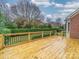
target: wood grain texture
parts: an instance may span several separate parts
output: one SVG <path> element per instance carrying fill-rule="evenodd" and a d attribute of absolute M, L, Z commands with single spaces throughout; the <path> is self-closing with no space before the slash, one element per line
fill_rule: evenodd
<path fill-rule="evenodd" d="M 79 59 L 79 40 L 77 39 L 67 39 L 60 37 L 55 36 L 55 37 L 42 38 L 42 39 L 35 41 L 31 42 L 16 46 L 12 47 L 5 48 L 4 50 L 0 51 L 0 59 Z"/>

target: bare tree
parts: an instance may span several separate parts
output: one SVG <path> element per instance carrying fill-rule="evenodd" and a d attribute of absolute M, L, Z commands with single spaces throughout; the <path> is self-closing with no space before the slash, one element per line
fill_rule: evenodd
<path fill-rule="evenodd" d="M 6 0 L 0 0 L 0 8 L 4 8 L 5 6 L 5 4 Z"/>
<path fill-rule="evenodd" d="M 18 0 L 17 5 L 17 12 L 19 16 L 24 18 L 25 19 L 29 21 L 27 21 L 29 26 L 31 26 L 31 24 L 33 21 L 41 19 L 41 15 L 40 17 L 41 13 L 40 15 L 41 12 L 39 8 L 34 4 L 30 2 L 27 0 Z M 25 23 L 24 22 L 24 24 L 25 24 Z"/>
<path fill-rule="evenodd" d="M 40 10 L 39 9 L 35 4 L 31 3 L 27 0 L 19 0 L 17 6 L 17 8 L 19 12 L 18 13 L 22 16 L 26 18 L 31 19 L 37 18 L 40 14 Z"/>

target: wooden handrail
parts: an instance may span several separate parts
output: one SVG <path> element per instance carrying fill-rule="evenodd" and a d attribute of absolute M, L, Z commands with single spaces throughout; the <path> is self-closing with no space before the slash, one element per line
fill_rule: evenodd
<path fill-rule="evenodd" d="M 37 37 L 38 36 L 42 38 L 46 36 L 44 35 L 51 36 L 52 36 L 53 31 L 40 31 L 38 32 L 28 32 L 20 33 L 16 33 L 4 34 L 0 34 L 0 41 L 1 45 L 0 43 L 0 49 L 7 46 L 11 46 L 17 44 L 15 43 L 20 43 L 20 42 L 32 40 L 32 38 L 35 38 L 33 37 L 32 36 L 33 33 L 35 37 L 35 33 Z M 55 34 L 56 36 L 56 33 Z"/>
<path fill-rule="evenodd" d="M 0 49 L 3 47 L 15 45 L 17 42 L 17 44 L 21 42 L 26 41 L 32 40 L 33 37 L 30 35 L 35 34 L 38 36 L 42 37 L 41 38 L 45 37 L 43 36 L 46 35 L 48 32 L 49 37 L 50 36 L 52 35 L 52 31 L 41 31 L 37 32 L 29 32 L 19 33 L 15 33 L 5 34 L 1 34 L 0 37 L 4 37 L 0 39 L 2 40 L 1 43 L 2 41 L 1 45 L 2 47 Z M 39 34 L 40 35 L 38 35 L 38 34 Z M 46 34 L 45 34 L 45 33 L 46 33 Z"/>
<path fill-rule="evenodd" d="M 39 34 L 43 32 L 51 32 L 49 31 L 41 31 L 39 32 L 28 32 L 20 33 L 16 33 L 4 34 L 4 36 L 11 36 L 22 35 L 27 35 L 28 33 L 33 34 Z"/>

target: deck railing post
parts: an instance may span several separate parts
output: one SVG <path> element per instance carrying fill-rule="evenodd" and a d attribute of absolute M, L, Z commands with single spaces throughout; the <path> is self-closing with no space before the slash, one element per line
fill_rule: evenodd
<path fill-rule="evenodd" d="M 42 39 L 44 36 L 44 32 L 42 30 Z"/>
<path fill-rule="evenodd" d="M 1 33 L 0 36 L 0 49 L 4 48 L 5 44 L 4 43 L 4 37 Z"/>
<path fill-rule="evenodd" d="M 31 35 L 29 31 L 28 36 L 28 40 L 31 40 Z"/>
<path fill-rule="evenodd" d="M 50 30 L 50 35 L 51 37 L 52 33 Z"/>
<path fill-rule="evenodd" d="M 55 35 L 57 35 L 57 31 L 55 29 Z"/>

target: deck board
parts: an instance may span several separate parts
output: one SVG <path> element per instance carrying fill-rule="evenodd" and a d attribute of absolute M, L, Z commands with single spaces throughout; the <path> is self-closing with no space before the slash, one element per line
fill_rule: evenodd
<path fill-rule="evenodd" d="M 0 59 L 79 59 L 79 40 L 77 39 L 62 39 L 62 37 L 50 37 L 46 38 L 43 38 L 39 40 L 27 43 L 16 46 L 5 48 L 4 50 L 0 51 Z"/>

